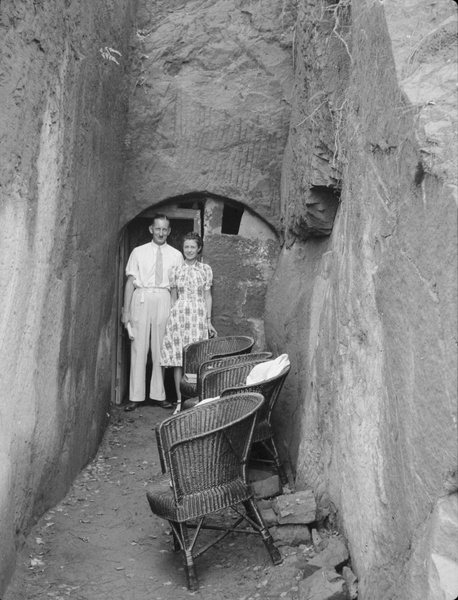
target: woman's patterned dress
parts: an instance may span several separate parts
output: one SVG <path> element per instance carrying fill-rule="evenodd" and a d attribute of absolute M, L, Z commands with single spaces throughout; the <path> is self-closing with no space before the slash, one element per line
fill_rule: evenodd
<path fill-rule="evenodd" d="M 169 274 L 170 287 L 177 287 L 178 299 L 171 310 L 162 347 L 161 360 L 161 366 L 182 366 L 182 347 L 193 342 L 208 339 L 207 318 L 205 299 L 205 291 L 211 289 L 213 276 L 211 267 L 206 264 L 197 262 L 190 266 L 185 264 L 172 268 Z"/>

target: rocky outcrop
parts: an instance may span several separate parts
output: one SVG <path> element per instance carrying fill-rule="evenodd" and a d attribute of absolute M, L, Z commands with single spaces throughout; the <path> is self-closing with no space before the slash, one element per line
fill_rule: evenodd
<path fill-rule="evenodd" d="M 127 104 L 124 80 L 131 4 L 128 0 L 71 2 L 59 0 L 7 0 L 0 3 L 0 101 L 1 107 L 0 144 L 0 290 L 2 299 L 0 367 L 0 596 L 13 569 L 16 548 L 33 520 L 62 497 L 73 478 L 95 452 L 105 426 L 109 409 L 111 378 L 110 362 L 114 281 L 113 258 L 116 251 L 119 207 L 123 168 L 123 143 Z"/>
<path fill-rule="evenodd" d="M 283 164 L 282 183 L 282 210 L 283 224 L 288 245 L 297 237 L 304 240 L 312 236 L 330 235 L 338 205 L 342 183 L 342 170 L 345 159 L 342 132 L 347 100 L 345 95 L 348 85 L 350 58 L 346 42 L 342 41 L 341 32 L 347 30 L 350 20 L 350 7 L 347 2 L 331 4 L 312 0 L 306 3 L 299 1 L 295 45 L 295 80 L 290 131 Z"/>
<path fill-rule="evenodd" d="M 449 136 L 456 117 L 450 70 L 456 56 L 450 31 L 457 12 L 454 3 L 404 3 L 356 0 L 337 3 L 300 2 L 297 36 L 296 73 L 306 73 L 312 56 L 319 56 L 324 73 L 318 91 L 319 76 L 295 86 L 291 132 L 283 172 L 292 178 L 283 182 L 282 213 L 290 230 L 268 293 L 266 325 L 269 344 L 292 356 L 292 370 L 276 414 L 278 435 L 286 441 L 297 463 L 297 484 L 313 488 L 318 503 L 337 516 L 349 542 L 352 563 L 359 580 L 359 598 L 414 600 L 418 571 L 412 561 L 417 552 L 432 562 L 431 535 L 422 528 L 456 465 L 456 236 L 455 175 L 456 150 Z M 319 172 L 310 131 L 315 116 L 328 109 L 329 92 L 326 65 L 341 65 L 337 90 L 340 124 L 335 128 L 341 195 L 331 236 L 319 241 L 301 234 L 300 184 L 332 184 L 331 160 Z M 436 582 L 422 573 L 423 588 L 433 599 Z M 342 62 L 334 57 L 339 43 Z M 456 560 L 449 553 L 440 563 Z M 306 159 L 296 160 L 297 147 Z M 312 108 L 300 113 L 313 97 Z M 313 34 L 322 30 L 325 40 Z M 327 138 L 329 122 L 321 135 Z"/>

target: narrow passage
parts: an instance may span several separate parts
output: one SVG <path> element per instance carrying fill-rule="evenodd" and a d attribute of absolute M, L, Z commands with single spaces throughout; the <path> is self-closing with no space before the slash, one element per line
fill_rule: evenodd
<path fill-rule="evenodd" d="M 168 524 L 151 513 L 146 498 L 147 486 L 162 475 L 157 452 L 154 428 L 169 412 L 146 404 L 133 413 L 126 413 L 116 406 L 112 408 L 111 421 L 97 455 L 75 481 L 63 501 L 44 515 L 32 530 L 19 556 L 16 572 L 3 600 L 174 600 L 196 596 L 204 600 L 245 600 L 263 598 L 295 600 L 297 596 L 297 578 L 306 561 L 304 549 L 282 546 L 281 551 L 285 559 L 282 565 L 274 567 L 259 536 L 231 535 L 196 562 L 201 589 L 198 593 L 188 592 L 180 553 L 173 553 Z"/>

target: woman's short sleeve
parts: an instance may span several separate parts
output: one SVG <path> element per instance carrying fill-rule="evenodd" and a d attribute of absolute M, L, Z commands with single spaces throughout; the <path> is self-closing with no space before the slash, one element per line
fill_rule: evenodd
<path fill-rule="evenodd" d="M 212 286 L 213 280 L 213 275 L 212 270 L 210 266 L 206 264 L 204 264 L 204 289 L 206 290 L 210 290 Z"/>

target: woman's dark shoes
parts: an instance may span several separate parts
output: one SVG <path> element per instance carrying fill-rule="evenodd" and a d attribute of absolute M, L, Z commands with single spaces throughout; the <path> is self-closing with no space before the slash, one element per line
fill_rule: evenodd
<path fill-rule="evenodd" d="M 127 412 L 133 411 L 137 409 L 138 405 L 138 403 L 129 401 L 124 408 L 124 411 Z"/>

